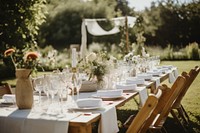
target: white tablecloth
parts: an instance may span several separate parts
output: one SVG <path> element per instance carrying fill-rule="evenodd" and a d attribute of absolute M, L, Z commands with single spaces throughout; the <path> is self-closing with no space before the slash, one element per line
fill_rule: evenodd
<path fill-rule="evenodd" d="M 1 112 L 0 117 L 0 133 L 67 133 L 68 131 L 69 120 L 74 118 L 78 116 L 80 114 L 76 113 L 70 114 L 71 115 L 66 114 L 66 116 L 62 118 L 60 118 L 57 116 L 47 115 L 44 113 L 34 112 L 36 111 L 30 110 L 19 110 L 15 108 L 1 108 L 0 111 Z"/>

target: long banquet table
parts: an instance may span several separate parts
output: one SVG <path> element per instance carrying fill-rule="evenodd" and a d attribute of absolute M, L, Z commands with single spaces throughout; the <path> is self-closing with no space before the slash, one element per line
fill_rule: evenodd
<path fill-rule="evenodd" d="M 73 119 L 69 119 L 69 125 L 68 132 L 71 133 L 92 133 L 92 124 L 101 120 L 101 113 L 97 112 L 84 112 L 80 113 L 81 111 L 79 113 L 79 114 L 74 117 L 71 118 Z M 12 112 L 17 111 L 19 112 L 17 113 L 23 113 L 23 110 L 18 110 L 16 106 L 16 104 L 13 108 L 13 106 L 4 106 L 6 107 L 0 106 L 0 132 L 3 133 L 4 133 L 5 129 L 2 128 L 9 128 L 9 126 L 1 126 L 3 125 L 5 120 L 10 119 L 12 116 Z M 102 107 L 115 106 L 116 108 L 122 106 L 128 101 L 134 97 L 138 94 L 138 92 L 132 91 L 130 92 L 125 92 L 123 93 L 123 97 L 121 98 L 109 101 L 102 101 L 104 102 L 104 106 Z M 145 85 L 147 88 L 151 88 L 151 92 L 152 91 L 156 88 L 156 84 L 155 80 L 151 80 L 153 81 L 147 81 Z M 160 83 L 169 78 L 169 73 L 165 73 L 167 74 L 163 74 L 159 77 L 154 77 L 160 79 Z M 91 92 L 91 94 L 89 93 L 86 95 L 91 95 L 95 93 L 96 92 Z M 7 112 L 5 111 L 9 112 L 8 115 L 5 115 L 4 112 Z M 81 93 L 80 96 L 83 95 L 87 94 L 85 93 Z M 58 120 L 59 119 L 55 120 L 58 121 Z M 25 118 L 28 119 L 30 118 Z M 40 119 L 42 118 L 37 118 Z M 15 120 L 14 118 L 13 121 Z M 17 128 L 19 127 L 14 127 Z M 68 115 L 70 115 L 69 113 Z"/>

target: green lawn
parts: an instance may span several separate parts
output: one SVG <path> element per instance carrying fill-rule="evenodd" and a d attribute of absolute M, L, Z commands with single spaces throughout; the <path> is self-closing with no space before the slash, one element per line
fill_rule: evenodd
<path fill-rule="evenodd" d="M 191 86 L 183 99 L 182 104 L 190 116 L 191 122 L 190 121 L 190 125 L 188 128 L 188 132 L 200 132 L 200 89 L 200 73 Z M 118 117 L 120 121 L 119 120 L 119 125 L 123 124 L 130 114 L 136 114 L 137 110 L 138 110 L 137 107 L 136 103 L 133 99 L 122 107 L 117 111 Z M 160 65 L 173 65 L 177 67 L 180 74 L 183 71 L 189 72 L 190 69 L 197 65 L 200 65 L 200 61 L 164 61 L 160 63 L 162 64 Z M 165 126 L 168 132 L 171 133 L 184 132 L 179 125 L 177 125 L 171 117 L 169 117 L 166 122 Z M 15 84 L 16 81 L 14 80 L 9 80 L 5 81 L 8 82 L 11 84 Z M 126 131 L 122 128 L 120 128 L 120 133 L 124 133 Z M 164 83 L 168 84 L 168 82 L 166 80 Z M 138 100 L 138 97 L 136 97 L 136 100 Z"/>
<path fill-rule="evenodd" d="M 182 101 L 182 104 L 189 115 L 191 120 L 190 125 L 187 129 L 188 129 L 188 132 L 195 133 L 199 133 L 200 131 L 200 101 L 199 103 L 200 97 L 200 74 L 199 74 L 189 89 Z M 179 72 L 179 74 L 183 71 L 189 72 L 191 68 L 192 68 L 197 65 L 200 65 L 200 61 L 163 61 L 162 60 L 161 65 L 173 65 L 177 67 Z M 117 113 L 120 121 L 119 122 L 120 124 L 124 123 L 125 119 L 131 114 L 133 113 L 133 114 L 137 112 L 137 105 L 136 105 L 134 100 L 132 100 L 118 110 Z M 168 132 L 171 133 L 184 132 L 181 127 L 177 124 L 175 122 L 170 115 L 166 122 L 165 126 Z M 123 128 L 121 128 L 120 131 L 120 133 L 124 133 L 125 132 Z M 169 84 L 167 80 L 163 83 L 168 84 Z M 138 99 L 137 96 L 136 99 Z"/>

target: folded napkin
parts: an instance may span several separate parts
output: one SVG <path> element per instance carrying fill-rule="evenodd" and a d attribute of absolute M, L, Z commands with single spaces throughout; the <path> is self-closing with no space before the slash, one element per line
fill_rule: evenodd
<path fill-rule="evenodd" d="M 173 73 L 173 71 L 172 71 L 170 72 L 169 73 L 169 83 L 174 83 L 176 79 Z"/>
<path fill-rule="evenodd" d="M 117 119 L 117 115 L 115 106 L 111 106 L 107 108 L 106 109 L 105 111 L 101 113 L 101 118 L 99 128 L 99 132 L 102 133 L 115 133 L 119 132 L 118 124 Z"/>
<path fill-rule="evenodd" d="M 97 96 L 102 97 L 110 97 L 117 96 L 115 97 L 119 96 L 122 96 L 123 92 L 123 90 L 119 90 L 115 89 L 117 90 L 101 90 L 97 91 Z"/>
<path fill-rule="evenodd" d="M 76 102 L 78 107 L 80 108 L 95 107 L 101 107 L 102 105 L 102 99 L 90 98 L 86 98 L 82 99 L 78 99 Z"/>
<path fill-rule="evenodd" d="M 129 84 L 123 83 L 125 84 L 116 84 L 116 89 L 129 90 L 133 90 L 138 86 L 135 84 Z"/>
<path fill-rule="evenodd" d="M 158 71 L 162 71 L 160 72 L 165 73 L 169 70 L 169 68 L 157 67 Z"/>
<path fill-rule="evenodd" d="M 152 74 L 148 74 L 146 73 L 144 74 L 138 74 L 137 77 L 140 78 L 147 80 L 153 79 L 152 78 Z"/>
<path fill-rule="evenodd" d="M 143 106 L 145 103 L 148 97 L 147 91 L 146 87 L 137 87 L 136 91 L 139 92 L 140 104 Z"/>
<path fill-rule="evenodd" d="M 151 80 L 154 81 L 155 81 L 155 82 L 156 87 L 157 89 L 160 84 L 160 78 L 159 77 L 155 77 Z"/>
<path fill-rule="evenodd" d="M 176 68 L 174 68 L 174 77 L 177 78 L 179 74 L 178 73 L 178 69 Z"/>
<path fill-rule="evenodd" d="M 148 74 L 156 76 L 160 76 L 162 73 L 162 71 L 158 70 L 154 70 L 152 71 L 148 71 L 147 74 Z"/>
<path fill-rule="evenodd" d="M 16 102 L 15 95 L 13 94 L 5 94 L 1 97 L 5 100 L 5 102 L 11 103 L 15 103 Z"/>
<path fill-rule="evenodd" d="M 134 78 L 128 78 L 126 81 L 127 84 L 144 84 L 145 82 L 145 80 L 144 79 Z"/>
<path fill-rule="evenodd" d="M 171 65 L 165 65 L 163 66 L 162 67 L 162 68 L 166 68 L 171 69 L 175 66 Z"/>

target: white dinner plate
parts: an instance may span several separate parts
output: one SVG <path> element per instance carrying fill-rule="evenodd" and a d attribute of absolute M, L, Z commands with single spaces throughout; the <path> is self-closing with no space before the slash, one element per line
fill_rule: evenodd
<path fill-rule="evenodd" d="M 9 105 L 13 105 L 15 103 L 11 102 L 8 102 L 3 99 L 0 99 L 0 104 Z"/>
<path fill-rule="evenodd" d="M 101 107 L 76 107 L 72 108 L 69 109 L 73 110 L 81 111 L 94 110 L 99 110 L 103 108 Z"/>
<path fill-rule="evenodd" d="M 95 95 L 92 95 L 92 97 L 97 98 L 101 98 L 103 100 L 113 100 L 123 98 L 123 96 L 98 96 L 97 94 L 93 94 Z"/>

